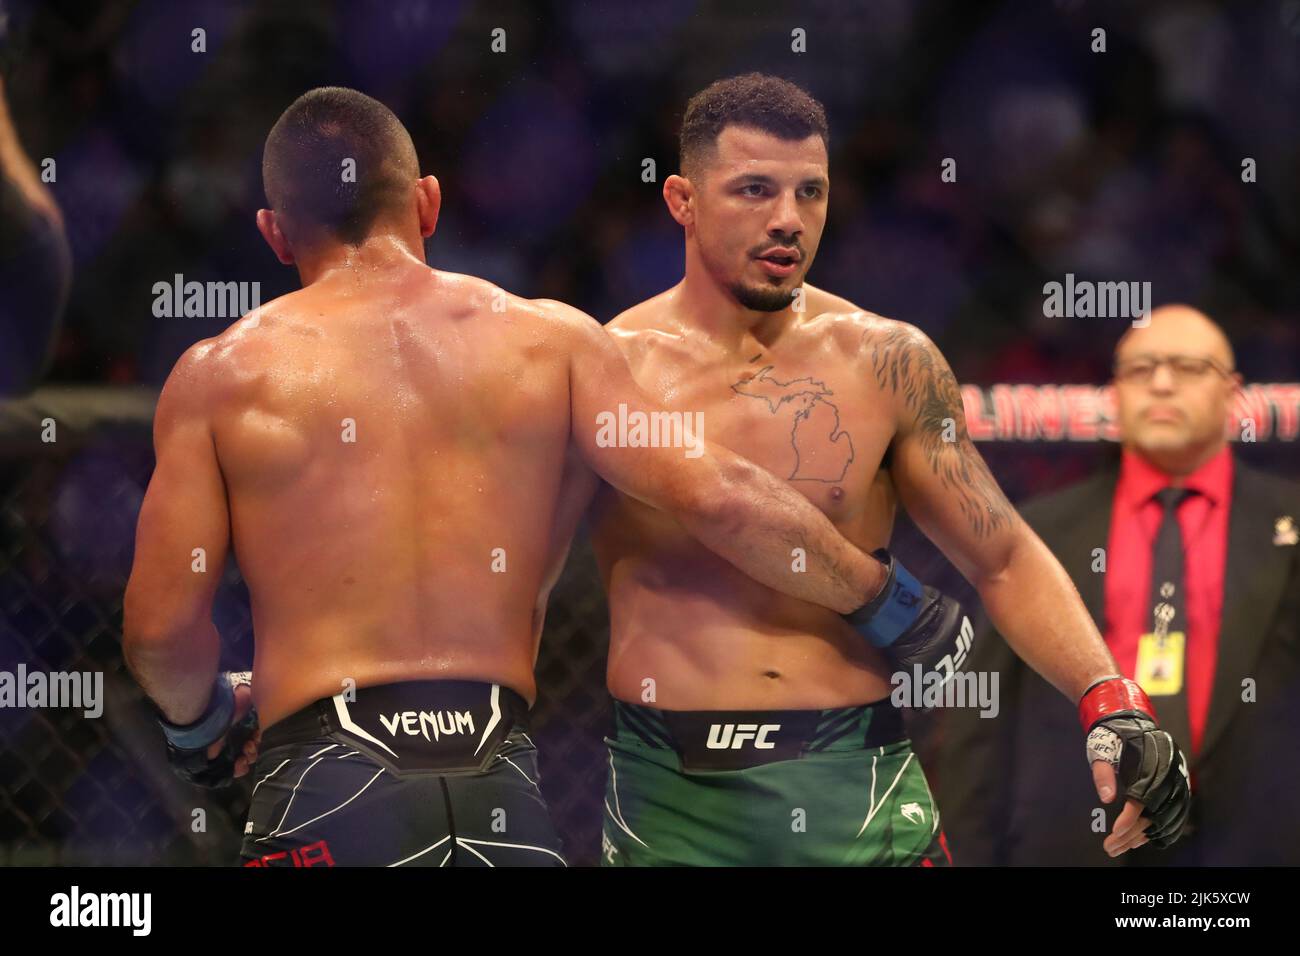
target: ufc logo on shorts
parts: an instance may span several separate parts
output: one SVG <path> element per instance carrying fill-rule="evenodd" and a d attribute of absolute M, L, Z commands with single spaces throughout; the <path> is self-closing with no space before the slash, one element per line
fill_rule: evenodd
<path fill-rule="evenodd" d="M 709 749 L 742 749 L 747 740 L 753 740 L 755 749 L 775 749 L 775 744 L 766 740 L 767 734 L 779 732 L 780 724 L 726 724 L 711 724 L 706 745 Z"/>

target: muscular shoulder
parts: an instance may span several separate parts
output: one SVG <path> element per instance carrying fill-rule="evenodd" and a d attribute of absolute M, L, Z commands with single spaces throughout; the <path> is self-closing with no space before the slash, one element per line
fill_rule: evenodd
<path fill-rule="evenodd" d="M 182 422 L 209 418 L 213 407 L 217 400 L 222 380 L 221 363 L 218 353 L 220 336 L 194 342 L 178 359 L 164 384 L 158 399 L 154 419 L 154 433 L 156 438 Z"/>
<path fill-rule="evenodd" d="M 900 394 L 911 402 L 915 397 L 909 390 L 950 380 L 954 390 L 956 385 L 948 364 L 933 341 L 920 329 L 908 323 L 866 313 L 852 328 L 855 354 L 880 387 Z"/>
<path fill-rule="evenodd" d="M 947 364 L 931 339 L 916 326 L 857 307 L 850 301 L 813 289 L 808 302 L 808 318 L 802 324 L 805 332 L 828 342 L 864 374 L 874 378 L 882 388 L 894 391 L 922 372 L 947 371 Z"/>
<path fill-rule="evenodd" d="M 538 299 L 527 301 L 523 308 L 534 322 L 543 330 L 550 346 L 555 348 L 572 369 L 579 369 L 588 375 L 611 360 L 619 360 L 613 339 L 594 317 L 573 306 L 554 300 Z"/>
<path fill-rule="evenodd" d="M 798 326 L 803 334 L 813 335 L 837 348 L 847 357 L 853 358 L 864 354 L 874 347 L 888 347 L 898 350 L 933 348 L 933 344 L 919 329 L 907 323 L 885 317 L 857 305 L 851 301 L 805 283 L 804 318 L 799 321 Z"/>
<path fill-rule="evenodd" d="M 676 287 L 638 304 L 619 314 L 604 327 L 606 331 L 634 368 L 647 356 L 658 350 L 684 348 L 685 338 L 675 313 Z"/>
<path fill-rule="evenodd" d="M 169 382 L 183 383 L 187 390 L 202 391 L 206 400 L 215 401 L 237 390 L 246 380 L 259 374 L 262 367 L 283 349 L 283 339 L 305 333 L 319 335 L 319 331 L 297 319 L 297 310 L 292 301 L 297 293 L 292 293 L 257 307 L 233 323 L 218 335 L 196 342 L 183 353 L 173 370 Z"/>
<path fill-rule="evenodd" d="M 658 303 L 664 296 L 659 296 L 630 308 L 604 325 L 590 315 L 575 307 L 559 301 L 546 299 L 518 300 L 519 313 L 544 327 L 551 337 L 551 341 L 562 346 L 572 355 L 606 352 L 613 345 L 623 352 L 624 358 L 630 360 L 643 349 L 649 339 L 667 334 L 652 326 L 653 316 L 663 313 Z"/>
<path fill-rule="evenodd" d="M 186 403 L 195 403 L 214 413 L 227 398 L 241 394 L 251 385 L 260 380 L 268 364 L 284 360 L 285 350 L 294 347 L 285 341 L 307 336 L 319 339 L 321 332 L 319 326 L 303 320 L 299 290 L 258 306 L 217 335 L 194 343 L 178 359 L 166 381 L 160 401 L 160 411 Z"/>
<path fill-rule="evenodd" d="M 455 316 L 465 316 L 477 314 L 504 316 L 514 318 L 530 314 L 531 301 L 515 294 L 485 279 L 475 276 L 438 270 L 429 270 L 434 282 L 432 294 Z"/>
<path fill-rule="evenodd" d="M 561 301 L 548 299 L 521 300 L 520 311 L 553 336 L 555 340 L 571 348 L 593 341 L 596 336 L 603 335 L 600 324 L 595 318 L 579 309 Z"/>
<path fill-rule="evenodd" d="M 933 341 L 920 329 L 908 323 L 884 317 L 862 309 L 851 308 L 843 311 L 829 310 L 816 316 L 814 322 L 825 323 L 827 334 L 861 375 L 874 382 L 884 395 L 892 399 L 897 412 L 900 432 L 916 427 L 936 427 L 949 418 L 954 419 L 960 437 L 965 438 L 965 426 L 960 389 L 947 362 Z"/>

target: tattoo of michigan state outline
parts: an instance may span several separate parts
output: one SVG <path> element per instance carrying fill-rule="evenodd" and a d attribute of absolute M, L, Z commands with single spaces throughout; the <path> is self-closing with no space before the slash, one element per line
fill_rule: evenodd
<path fill-rule="evenodd" d="M 909 411 L 914 414 L 913 424 L 931 469 L 946 489 L 950 489 L 976 537 L 983 537 L 1012 524 L 1013 510 L 969 437 L 960 390 L 953 374 L 921 339 L 915 330 L 901 325 L 884 329 L 868 329 L 863 336 L 863 346 L 869 345 L 872 368 L 879 386 L 902 396 Z M 944 433 L 950 420 L 955 427 L 955 440 L 944 441 Z"/>
<path fill-rule="evenodd" d="M 835 394 L 822 382 L 808 376 L 784 382 L 772 376 L 773 365 L 767 365 L 751 376 L 743 377 L 731 387 L 737 394 L 765 401 L 773 416 L 788 402 L 795 409 L 791 432 L 791 442 L 796 458 L 795 465 L 787 480 L 801 480 L 831 483 L 842 481 L 855 456 L 851 435 L 840 428 L 838 408 L 826 398 Z"/>

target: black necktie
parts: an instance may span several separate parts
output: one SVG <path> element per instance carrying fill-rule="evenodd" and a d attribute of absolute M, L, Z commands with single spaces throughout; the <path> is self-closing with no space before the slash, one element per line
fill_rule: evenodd
<path fill-rule="evenodd" d="M 1163 514 L 1153 549 L 1151 592 L 1148 614 L 1152 633 L 1161 634 L 1161 623 L 1163 619 L 1165 633 L 1182 632 L 1184 636 L 1182 659 L 1176 663 L 1182 672 L 1177 693 L 1151 696 L 1160 727 L 1170 733 L 1191 764 L 1191 735 L 1187 691 L 1187 639 L 1189 635 L 1185 587 L 1183 538 L 1177 516 L 1178 506 L 1195 492 L 1189 489 L 1168 487 L 1157 492 L 1155 497 L 1163 507 Z"/>

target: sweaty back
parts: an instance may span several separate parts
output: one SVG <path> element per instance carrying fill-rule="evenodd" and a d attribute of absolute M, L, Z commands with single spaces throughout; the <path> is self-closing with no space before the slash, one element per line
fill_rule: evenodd
<path fill-rule="evenodd" d="M 229 496 L 234 551 L 249 586 L 254 617 L 260 710 L 266 723 L 316 698 L 338 693 L 347 678 L 366 683 L 413 678 L 467 678 L 506 682 L 530 698 L 541 603 L 572 534 L 577 515 L 560 507 L 569 431 L 568 365 L 560 349 L 548 344 L 544 320 L 519 299 L 494 312 L 492 287 L 482 281 L 413 265 L 379 277 L 342 270 L 269 304 L 218 339 L 212 347 L 224 380 L 212 414 L 215 445 Z"/>

